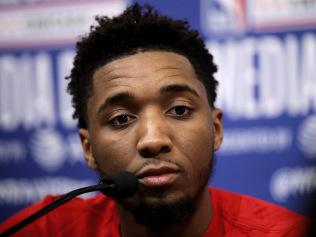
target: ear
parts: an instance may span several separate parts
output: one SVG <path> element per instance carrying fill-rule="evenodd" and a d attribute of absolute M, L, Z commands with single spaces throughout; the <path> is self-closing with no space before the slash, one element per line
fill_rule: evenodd
<path fill-rule="evenodd" d="M 97 164 L 94 157 L 93 157 L 89 135 L 89 131 L 86 129 L 80 129 L 79 132 L 79 134 L 83 151 L 84 155 L 84 158 L 90 168 L 94 170 L 97 170 L 98 168 Z"/>
<path fill-rule="evenodd" d="M 217 151 L 220 147 L 222 143 L 223 139 L 223 121 L 222 123 L 223 114 L 221 110 L 217 108 L 214 108 L 212 111 L 212 117 L 214 136 L 214 150 Z"/>

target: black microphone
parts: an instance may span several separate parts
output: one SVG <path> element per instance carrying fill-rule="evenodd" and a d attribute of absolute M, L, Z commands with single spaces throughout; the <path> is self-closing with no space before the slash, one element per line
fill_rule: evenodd
<path fill-rule="evenodd" d="M 138 180 L 135 175 L 129 172 L 124 171 L 111 175 L 104 178 L 99 182 L 99 186 L 111 186 L 111 188 L 102 188 L 98 191 L 100 191 L 107 196 L 114 198 L 120 198 L 118 199 L 126 198 L 130 197 L 135 194 L 138 188 Z"/>
<path fill-rule="evenodd" d="M 117 198 L 121 199 L 130 197 L 136 193 L 138 188 L 138 180 L 135 175 L 131 173 L 126 171 L 122 171 L 113 175 L 105 177 L 100 181 L 98 185 L 90 186 L 74 190 L 64 195 L 50 204 L 31 215 L 2 233 L 0 235 L 2 237 L 11 235 L 29 224 L 33 222 L 42 216 L 53 210 L 59 206 L 67 202 L 76 196 L 84 193 L 96 191 L 100 191 L 104 194 L 112 198 Z"/>

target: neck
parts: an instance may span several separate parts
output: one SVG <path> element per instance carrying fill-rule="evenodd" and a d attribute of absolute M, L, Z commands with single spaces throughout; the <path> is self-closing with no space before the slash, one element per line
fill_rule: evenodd
<path fill-rule="evenodd" d="M 194 212 L 189 216 L 184 219 L 182 223 L 173 225 L 167 228 L 162 232 L 158 233 L 146 226 L 136 223 L 131 213 L 117 204 L 117 208 L 121 221 L 121 233 L 123 237 L 149 237 L 164 236 L 168 237 L 181 236 L 185 237 L 198 236 L 202 236 L 206 230 L 211 220 L 212 214 L 212 207 L 208 187 L 205 188 L 196 201 L 196 208 Z"/>

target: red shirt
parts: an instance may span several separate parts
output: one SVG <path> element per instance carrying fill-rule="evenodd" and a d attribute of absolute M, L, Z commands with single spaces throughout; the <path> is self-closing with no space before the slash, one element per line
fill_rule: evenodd
<path fill-rule="evenodd" d="M 210 191 L 213 208 L 212 219 L 203 237 L 219 236 L 232 237 L 244 236 L 251 237 L 257 237 L 261 236 L 268 237 L 296 237 L 305 236 L 308 225 L 308 219 L 301 215 L 286 209 L 255 198 L 230 192 L 212 188 Z M 68 236 L 85 237 L 89 236 L 120 237 L 119 230 L 120 220 L 116 210 L 114 202 L 110 199 L 101 194 L 92 198 L 86 199 L 76 198 L 61 206 L 17 232 L 14 236 L 30 236 L 55 237 Z M 54 196 L 47 196 L 43 201 L 32 205 L 9 219 L 0 226 L 0 233 L 58 198 Z"/>

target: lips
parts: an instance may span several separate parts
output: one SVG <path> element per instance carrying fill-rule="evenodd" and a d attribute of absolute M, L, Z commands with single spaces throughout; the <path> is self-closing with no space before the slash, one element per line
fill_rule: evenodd
<path fill-rule="evenodd" d="M 176 180 L 179 174 L 179 170 L 171 167 L 162 166 L 164 167 L 146 167 L 142 169 L 138 172 L 137 177 L 139 181 L 140 184 L 150 187 L 156 187 L 170 185 Z"/>

